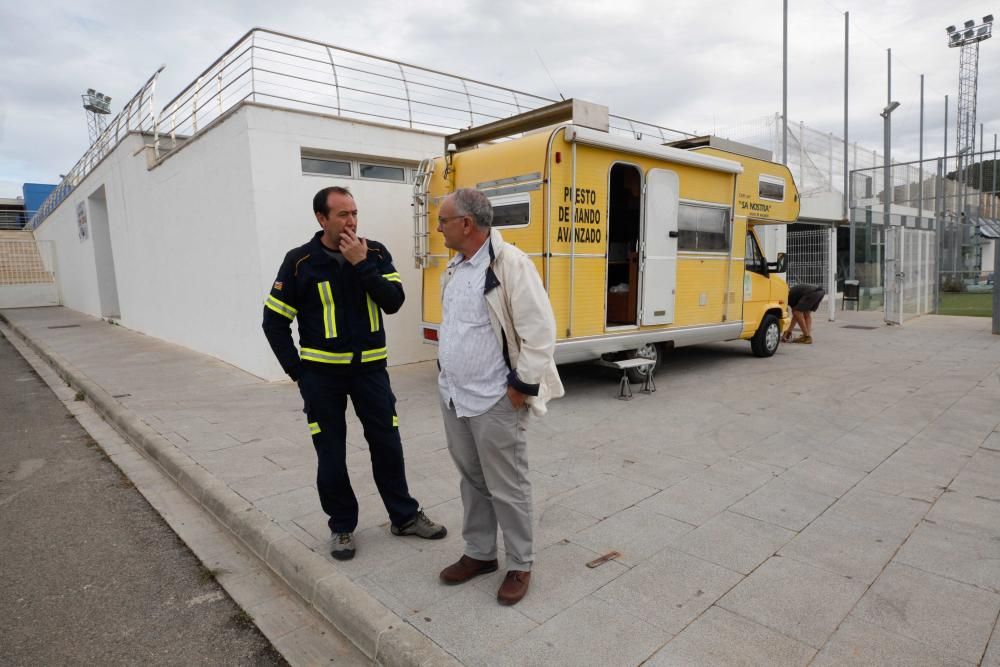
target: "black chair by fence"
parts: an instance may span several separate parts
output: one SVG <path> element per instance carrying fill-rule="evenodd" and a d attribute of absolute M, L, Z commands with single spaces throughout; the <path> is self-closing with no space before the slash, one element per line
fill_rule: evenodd
<path fill-rule="evenodd" d="M 851 301 L 855 303 L 855 310 L 859 310 L 860 302 L 860 282 L 857 280 L 845 280 L 842 295 L 842 310 L 844 310 L 847 301 Z"/>

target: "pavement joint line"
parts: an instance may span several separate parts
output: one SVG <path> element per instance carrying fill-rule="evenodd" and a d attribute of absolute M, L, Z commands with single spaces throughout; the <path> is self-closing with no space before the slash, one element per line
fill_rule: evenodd
<path fill-rule="evenodd" d="M 422 634 L 348 578 L 336 571 L 326 559 L 305 546 L 241 497 L 227 485 L 199 465 L 116 400 L 99 385 L 59 355 L 34 339 L 0 310 L 1 332 L 13 342 L 12 332 L 63 380 L 82 393 L 95 412 L 160 469 L 195 501 L 224 526 L 294 592 L 328 621 L 374 663 L 386 667 L 455 667 L 461 664 L 436 643 Z M 334 588 L 331 595 L 316 597 L 319 580 L 304 578 L 300 572 L 326 571 L 321 580 Z M 272 545 L 285 538 L 292 543 L 269 558 Z"/>

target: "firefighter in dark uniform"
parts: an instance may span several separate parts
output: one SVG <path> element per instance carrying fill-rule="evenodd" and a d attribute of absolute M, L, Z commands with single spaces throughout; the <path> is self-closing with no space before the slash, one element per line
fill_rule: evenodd
<path fill-rule="evenodd" d="M 368 441 L 375 483 L 391 520 L 391 532 L 395 535 L 413 535 L 429 539 L 443 538 L 447 530 L 427 517 L 409 493 L 393 395 L 387 371 L 387 348 L 382 313 L 396 313 L 405 301 L 401 279 L 386 248 L 375 241 L 357 237 L 357 206 L 347 188 L 329 187 L 319 191 L 312 202 L 315 215 L 322 229 L 308 243 L 287 253 L 265 304 L 262 328 L 283 370 L 298 383 L 318 459 L 317 484 L 321 503 L 333 536 L 332 556 L 342 561 L 355 556 L 354 532 L 358 519 L 358 504 L 349 479 L 346 461 L 346 403 L 349 395 Z M 290 324 L 298 317 L 300 351 L 294 347 Z"/>

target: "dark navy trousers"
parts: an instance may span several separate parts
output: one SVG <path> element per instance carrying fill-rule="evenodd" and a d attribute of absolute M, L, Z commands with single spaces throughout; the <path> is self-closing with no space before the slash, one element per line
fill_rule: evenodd
<path fill-rule="evenodd" d="M 328 525 L 333 533 L 354 532 L 358 521 L 358 503 L 350 482 L 346 462 L 346 403 L 349 396 L 362 426 L 369 449 L 375 483 L 393 525 L 401 526 L 415 517 L 419 508 L 417 501 L 410 496 L 405 475 L 404 460 L 395 407 L 395 398 L 391 390 L 388 373 L 384 368 L 355 375 L 335 375 L 305 367 L 298 382 L 318 459 L 317 485 L 322 508 L 329 517 Z"/>

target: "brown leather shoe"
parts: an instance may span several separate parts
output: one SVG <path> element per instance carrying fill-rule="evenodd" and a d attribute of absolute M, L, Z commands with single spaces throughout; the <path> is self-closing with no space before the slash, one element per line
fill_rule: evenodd
<path fill-rule="evenodd" d="M 520 601 L 527 593 L 530 581 L 531 572 L 527 571 L 509 570 L 506 575 L 504 581 L 498 591 L 497 598 L 499 603 L 505 605 L 513 605 Z"/>
<path fill-rule="evenodd" d="M 490 560 L 479 560 L 464 555 L 456 562 L 442 570 L 439 576 L 443 582 L 450 585 L 461 584 L 477 576 L 493 572 L 498 569 L 498 562 L 496 559 Z"/>

